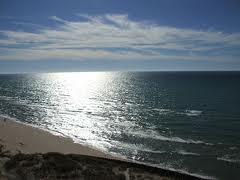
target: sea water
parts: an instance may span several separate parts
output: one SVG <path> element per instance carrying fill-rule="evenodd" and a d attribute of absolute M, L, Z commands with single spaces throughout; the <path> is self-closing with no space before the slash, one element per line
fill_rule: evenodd
<path fill-rule="evenodd" d="M 73 139 L 76 142 L 90 146 L 112 154 L 119 155 L 126 158 L 160 167 L 197 175 L 220 179 L 238 179 L 240 175 L 240 72 L 234 72 L 79 72 L 73 73 L 22 74 L 8 75 L 0 75 L 0 115 L 12 118 L 19 121 L 30 124 Z"/>

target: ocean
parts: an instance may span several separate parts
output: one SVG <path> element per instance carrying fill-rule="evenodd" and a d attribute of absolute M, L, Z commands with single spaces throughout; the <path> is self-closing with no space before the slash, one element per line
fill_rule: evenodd
<path fill-rule="evenodd" d="M 160 167 L 205 177 L 220 179 L 239 179 L 240 175 L 240 72 L 79 72 L 73 73 L 60 73 L 0 75 L 0 115 L 33 125 L 56 134 L 72 138 L 75 142 L 93 147 L 112 154 L 136 161 Z"/>

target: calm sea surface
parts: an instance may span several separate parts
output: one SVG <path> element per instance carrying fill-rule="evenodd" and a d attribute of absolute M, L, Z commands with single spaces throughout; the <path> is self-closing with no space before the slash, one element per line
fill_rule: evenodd
<path fill-rule="evenodd" d="M 130 72 L 126 73 L 84 72 L 82 73 L 59 73 L 15 75 L 0 75 L 0 115 L 10 117 L 22 122 L 28 123 L 71 138 L 76 142 L 89 145 L 107 152 L 123 156 L 127 158 L 157 166 L 220 179 L 240 179 L 240 72 Z"/>

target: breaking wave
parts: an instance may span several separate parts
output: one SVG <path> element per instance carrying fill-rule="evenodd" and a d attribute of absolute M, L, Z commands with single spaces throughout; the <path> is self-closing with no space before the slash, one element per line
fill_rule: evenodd
<path fill-rule="evenodd" d="M 200 156 L 200 154 L 191 152 L 188 152 L 184 150 L 179 150 L 175 152 L 179 153 L 177 154 L 184 155 L 189 155 L 196 156 Z"/>
<path fill-rule="evenodd" d="M 221 157 L 217 157 L 217 160 L 223 161 L 231 163 L 238 163 L 239 164 L 240 163 L 240 159 L 234 159 L 228 157 L 228 156 L 225 156 Z"/>
<path fill-rule="evenodd" d="M 196 110 L 185 110 L 185 115 L 190 116 L 197 116 L 201 115 L 202 111 Z"/>
<path fill-rule="evenodd" d="M 143 138 L 147 138 L 159 140 L 164 141 L 174 142 L 178 143 L 195 144 L 202 144 L 206 145 L 210 146 L 208 145 L 213 145 L 212 143 L 208 143 L 200 140 L 184 139 L 183 139 L 179 137 L 169 137 L 163 136 L 159 134 L 156 131 L 150 130 L 146 131 L 132 132 L 129 132 L 130 135 L 137 136 Z"/>
<path fill-rule="evenodd" d="M 202 113 L 202 111 L 198 110 L 188 110 L 190 109 L 180 111 L 176 111 L 169 109 L 158 108 L 154 108 L 153 110 L 159 112 L 159 114 L 163 115 L 172 114 L 174 115 L 175 114 L 190 116 L 200 116 Z"/>

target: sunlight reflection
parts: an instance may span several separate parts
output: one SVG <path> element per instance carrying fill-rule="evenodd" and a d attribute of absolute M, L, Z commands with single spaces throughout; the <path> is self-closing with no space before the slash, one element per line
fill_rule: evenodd
<path fill-rule="evenodd" d="M 99 141 L 98 133 L 92 133 L 101 130 L 96 127 L 97 115 L 94 120 L 91 114 L 98 114 L 101 109 L 98 107 L 103 102 L 97 101 L 97 97 L 105 95 L 101 91 L 104 87 L 109 76 L 107 73 L 101 72 L 80 72 L 78 73 L 58 73 L 50 75 L 50 81 L 52 81 L 52 86 L 50 91 L 53 101 L 55 96 L 59 99 L 55 100 L 59 103 L 56 110 L 61 114 L 61 119 L 57 119 L 57 122 L 61 122 L 62 131 L 66 135 L 70 136 L 74 134 L 79 136 L 74 139 L 90 140 L 93 144 Z M 54 118 L 47 120 L 52 122 L 55 121 Z M 56 123 L 48 123 L 53 125 Z"/>

